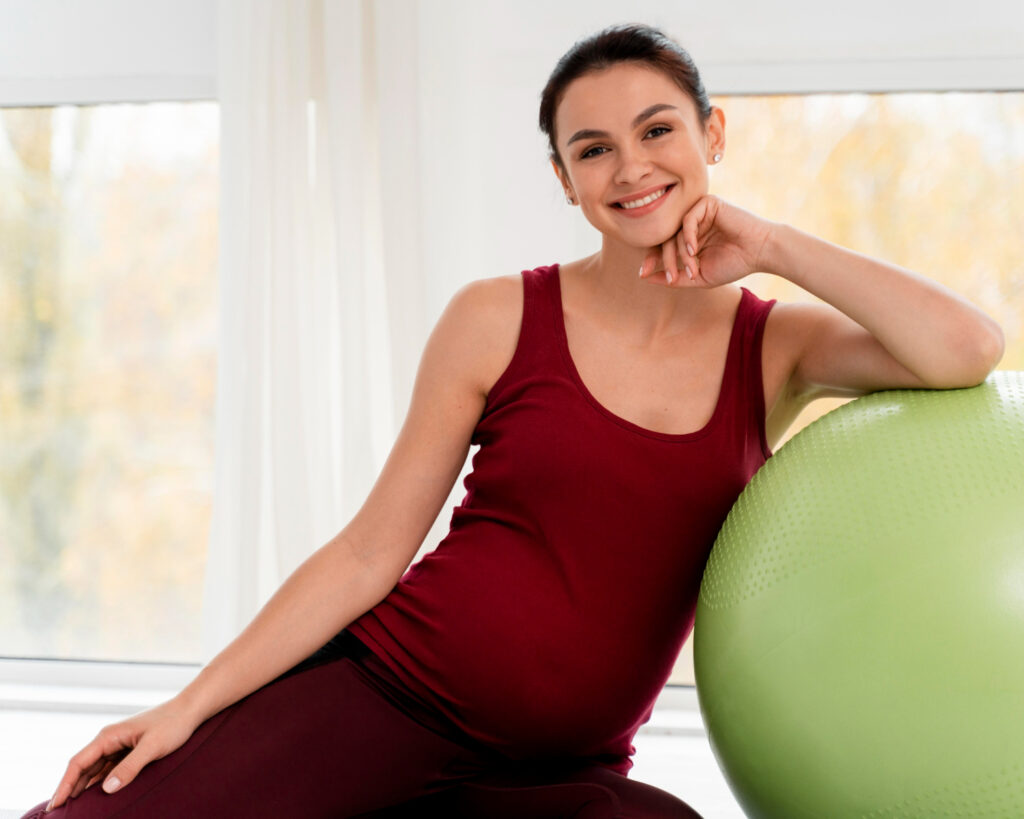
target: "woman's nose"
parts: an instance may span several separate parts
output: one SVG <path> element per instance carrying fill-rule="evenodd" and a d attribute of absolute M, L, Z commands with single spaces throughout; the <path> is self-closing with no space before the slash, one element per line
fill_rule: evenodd
<path fill-rule="evenodd" d="M 647 159 L 639 148 L 622 148 L 618 155 L 618 162 L 615 172 L 615 182 L 624 185 L 633 184 L 651 173 L 652 163 Z"/>

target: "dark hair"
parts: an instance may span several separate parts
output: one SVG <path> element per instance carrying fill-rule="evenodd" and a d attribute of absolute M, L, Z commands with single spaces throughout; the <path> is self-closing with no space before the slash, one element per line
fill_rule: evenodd
<path fill-rule="evenodd" d="M 557 149 L 554 122 L 555 112 L 569 84 L 585 74 L 607 68 L 619 62 L 643 63 L 664 73 L 678 85 L 694 102 L 701 125 L 706 124 L 711 112 L 711 106 L 698 71 L 689 53 L 673 39 L 658 29 L 644 24 L 620 24 L 607 27 L 599 32 L 576 42 L 569 51 L 560 58 L 549 78 L 541 96 L 539 126 L 549 139 L 549 155 L 564 172 L 565 168 Z"/>

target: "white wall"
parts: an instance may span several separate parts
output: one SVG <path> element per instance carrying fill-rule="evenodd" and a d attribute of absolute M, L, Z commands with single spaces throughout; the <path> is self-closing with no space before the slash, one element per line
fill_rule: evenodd
<path fill-rule="evenodd" d="M 216 0 L 0 0 L 0 106 L 23 106 L 66 103 L 135 102 L 158 100 L 214 99 L 216 95 Z"/>
<path fill-rule="evenodd" d="M 526 64 L 548 65 L 576 39 L 610 22 L 639 20 L 664 27 L 692 52 L 712 93 L 798 92 L 856 90 L 1024 89 L 1024 4 L 1017 0 L 862 0 L 855 4 L 822 3 L 817 0 L 735 0 L 710 4 L 676 0 L 637 0 L 626 13 L 620 0 L 565 2 L 538 0 L 326 0 L 330 2 L 363 2 L 387 18 L 389 7 L 429 22 L 422 35 L 431 45 L 420 56 L 438 69 L 477 57 L 494 64 L 506 78 Z M 215 98 L 217 0 L 0 0 L 0 105 L 14 105 Z M 381 43 L 389 42 L 387 28 L 378 31 Z"/>

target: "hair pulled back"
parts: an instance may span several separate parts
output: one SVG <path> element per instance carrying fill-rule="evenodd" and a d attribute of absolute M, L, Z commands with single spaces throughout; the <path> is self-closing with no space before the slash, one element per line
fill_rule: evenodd
<path fill-rule="evenodd" d="M 711 106 L 697 68 L 688 52 L 673 39 L 658 29 L 647 25 L 635 23 L 613 25 L 577 42 L 559 59 L 542 92 L 539 116 L 539 127 L 549 140 L 549 156 L 564 173 L 565 168 L 557 148 L 554 122 L 555 114 L 567 88 L 572 82 L 585 74 L 607 68 L 619 62 L 642 63 L 662 72 L 675 82 L 694 102 L 701 125 L 705 125 L 711 113 Z"/>

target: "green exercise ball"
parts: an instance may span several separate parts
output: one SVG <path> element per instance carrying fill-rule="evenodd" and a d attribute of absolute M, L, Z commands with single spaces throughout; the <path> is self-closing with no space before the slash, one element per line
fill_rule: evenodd
<path fill-rule="evenodd" d="M 948 390 L 889 390 L 865 395 L 824 415 L 793 436 L 753 477 L 727 516 L 705 567 L 695 620 L 694 659 L 699 704 L 713 752 L 734 795 L 748 817 L 832 819 L 910 817 L 1024 817 L 1024 372 L 996 371 L 977 387 Z"/>

